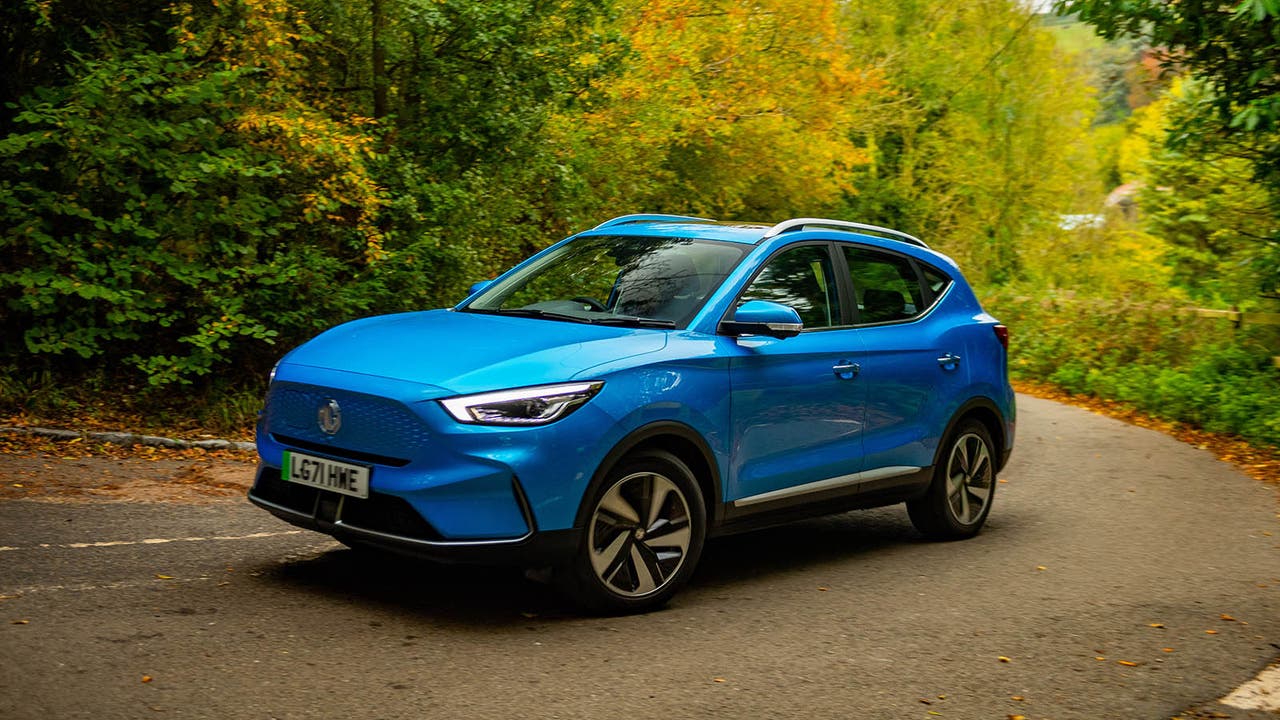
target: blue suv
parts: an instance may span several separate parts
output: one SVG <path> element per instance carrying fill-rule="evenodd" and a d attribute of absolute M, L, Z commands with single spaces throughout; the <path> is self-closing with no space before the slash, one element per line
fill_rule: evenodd
<path fill-rule="evenodd" d="M 373 317 L 335 327 L 288 353 L 274 371 L 256 435 L 261 462 L 249 498 L 290 523 L 324 532 L 353 547 L 390 550 L 447 561 L 491 562 L 552 569 L 554 580 L 591 611 L 638 612 L 663 604 L 689 579 L 707 538 L 801 517 L 905 502 L 913 524 L 928 538 L 957 539 L 977 534 L 990 512 L 997 479 L 1014 441 L 1015 398 L 1007 380 L 1007 329 L 984 311 L 954 262 L 906 233 L 859 223 L 802 217 L 771 226 L 662 215 L 629 215 L 611 220 L 540 252 L 492 282 L 481 283 L 455 308 Z"/>

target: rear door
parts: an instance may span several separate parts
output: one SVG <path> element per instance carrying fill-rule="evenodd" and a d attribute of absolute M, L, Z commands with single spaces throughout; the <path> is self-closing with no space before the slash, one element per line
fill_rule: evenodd
<path fill-rule="evenodd" d="M 951 279 L 905 255 L 872 247 L 841 243 L 837 247 L 855 299 L 855 323 L 864 347 L 858 359 L 861 369 L 860 379 L 867 391 L 865 425 L 862 442 L 866 471 L 897 468 L 903 471 L 930 465 L 946 419 L 940 417 L 948 395 L 964 384 L 965 366 L 949 321 L 944 315 L 931 312 L 939 298 L 949 289 Z M 875 473 L 888 475 L 890 479 L 878 484 L 891 486 L 895 473 Z M 869 484 L 863 490 L 876 489 Z"/>

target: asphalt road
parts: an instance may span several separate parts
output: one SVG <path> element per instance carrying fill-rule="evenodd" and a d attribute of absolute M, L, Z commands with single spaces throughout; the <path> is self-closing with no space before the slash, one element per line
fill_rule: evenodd
<path fill-rule="evenodd" d="M 298 531 L 235 498 L 209 504 L 0 501 L 0 718 L 68 718 L 937 718 L 1166 719 L 1193 705 L 1232 718 L 1271 717 L 1212 704 L 1280 655 L 1280 525 L 1276 487 L 1253 481 L 1207 454 L 1163 435 L 1052 402 L 1020 397 L 1020 438 L 985 532 L 973 540 L 939 545 L 920 540 L 900 507 L 838 516 L 715 541 L 709 546 L 695 580 L 666 610 L 645 616 L 601 619 L 576 616 L 547 588 L 508 570 L 442 567 L 392 559 L 370 560 L 320 536 Z"/>

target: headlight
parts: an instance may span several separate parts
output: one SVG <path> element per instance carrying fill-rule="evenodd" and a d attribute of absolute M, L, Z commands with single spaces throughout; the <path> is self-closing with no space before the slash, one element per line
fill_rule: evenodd
<path fill-rule="evenodd" d="M 439 401 L 456 420 L 464 423 L 494 425 L 540 425 L 549 423 L 567 415 L 593 397 L 604 386 L 602 381 L 542 386 L 456 397 Z"/>

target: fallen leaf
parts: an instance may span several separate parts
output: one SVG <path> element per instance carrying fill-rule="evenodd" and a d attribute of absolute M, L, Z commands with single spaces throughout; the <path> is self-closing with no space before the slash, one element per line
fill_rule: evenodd
<path fill-rule="evenodd" d="M 927 705 L 931 705 L 932 703 L 933 702 L 929 699 L 925 698 L 919 698 L 918 701 L 923 704 Z"/>
<path fill-rule="evenodd" d="M 718 683 L 722 683 L 726 682 L 726 679 L 722 677 L 715 677 L 714 679 L 713 677 L 713 682 Z"/>
<path fill-rule="evenodd" d="M 1107 659 L 1103 656 L 1095 656 L 1095 660 L 1100 661 L 1104 661 Z"/>
<path fill-rule="evenodd" d="M 1139 663 L 1131 661 L 1123 660 L 1119 660 L 1121 661 L 1117 661 L 1117 664 L 1128 667 L 1138 667 Z"/>
<path fill-rule="evenodd" d="M 1002 663 L 1010 663 L 1011 661 L 1010 657 L 1004 656 L 999 656 L 998 661 Z"/>
<path fill-rule="evenodd" d="M 939 700 L 944 700 L 948 697 L 944 694 L 941 694 L 937 696 Z"/>
<path fill-rule="evenodd" d="M 1024 696 L 1016 695 L 1012 696 L 1011 695 L 1011 700 L 1018 701 L 1020 702 L 1025 700 Z"/>
<path fill-rule="evenodd" d="M 1020 715 L 1011 714 L 1007 716 L 1008 720 L 1025 720 L 1025 716 Z"/>
<path fill-rule="evenodd" d="M 1235 621 L 1237 619 L 1227 614 L 1221 614 L 1219 619 L 1226 621 Z"/>
<path fill-rule="evenodd" d="M 827 592 L 829 588 L 825 587 L 821 587 L 821 586 L 816 589 L 821 592 Z"/>
<path fill-rule="evenodd" d="M 1149 622 L 1148 627 L 1154 628 L 1158 628 L 1162 629 L 1166 626 L 1162 623 L 1150 623 Z"/>
<path fill-rule="evenodd" d="M 1174 648 L 1168 647 L 1164 647 L 1166 648 L 1162 648 L 1162 652 L 1169 653 L 1170 653 L 1174 652 Z"/>
<path fill-rule="evenodd" d="M 1006 479 L 1000 478 L 1002 479 L 998 479 L 998 483 L 1003 484 L 1007 484 L 1009 481 Z"/>
<path fill-rule="evenodd" d="M 166 580 L 169 579 L 173 579 L 173 576 L 170 576 L 162 574 L 157 574 L 154 576 L 158 579 Z"/>
<path fill-rule="evenodd" d="M 1205 631 L 1206 634 L 1214 635 L 1218 634 L 1218 631 L 1210 629 Z"/>
<path fill-rule="evenodd" d="M 941 713 L 936 711 L 931 710 L 926 714 L 934 716 L 939 716 L 943 715 Z"/>
<path fill-rule="evenodd" d="M 1047 567 L 1042 565 L 1038 565 L 1036 568 L 1037 571 L 1043 571 L 1047 570 Z"/>
<path fill-rule="evenodd" d="M 141 678 L 141 682 L 144 683 L 148 683 L 152 682 L 153 678 L 149 675 L 143 675 Z"/>
<path fill-rule="evenodd" d="M 11 624 L 18 625 L 25 625 L 29 624 L 29 620 L 25 619 L 21 619 L 19 620 L 15 620 L 11 621 Z"/>

